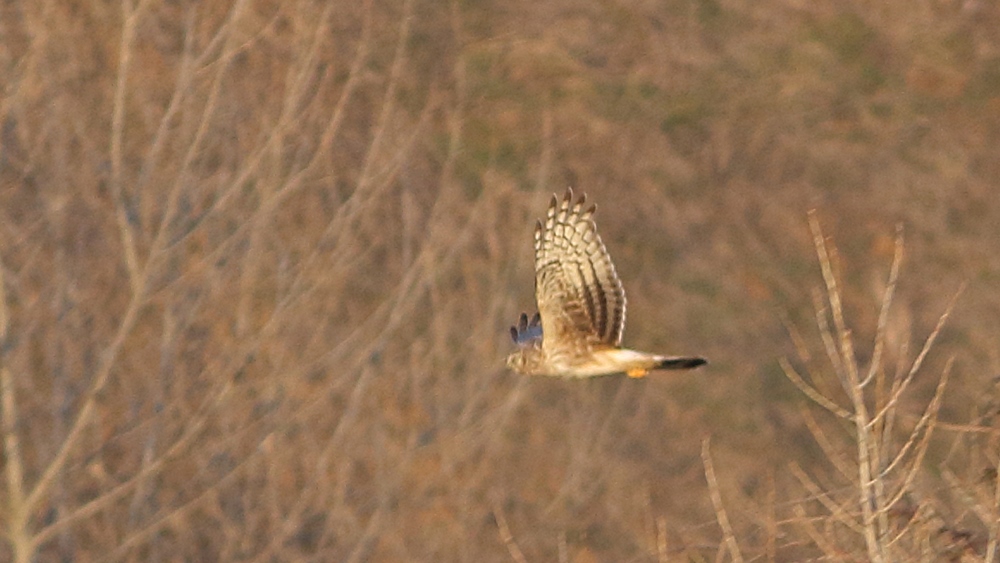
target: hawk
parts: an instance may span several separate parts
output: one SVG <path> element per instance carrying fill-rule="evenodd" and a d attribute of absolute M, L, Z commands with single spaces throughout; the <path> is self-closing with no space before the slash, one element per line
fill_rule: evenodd
<path fill-rule="evenodd" d="M 593 217 L 597 205 L 585 206 L 587 195 L 583 194 L 574 202 L 572 189 L 568 189 L 560 201 L 554 194 L 544 224 L 539 220 L 535 230 L 535 289 L 538 312 L 530 319 L 522 312 L 518 325 L 511 327 L 510 334 L 519 349 L 506 360 L 508 368 L 521 374 L 584 378 L 620 373 L 633 377 L 645 377 L 650 370 L 693 369 L 708 362 L 702 357 L 665 356 L 621 348 L 626 309 L 625 294 L 611 259 L 597 232 Z"/>

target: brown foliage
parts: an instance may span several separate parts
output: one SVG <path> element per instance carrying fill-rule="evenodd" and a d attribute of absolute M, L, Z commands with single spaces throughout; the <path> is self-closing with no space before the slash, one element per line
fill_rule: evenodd
<path fill-rule="evenodd" d="M 1 560 L 268 560 L 661 561 L 678 558 L 877 558 L 917 552 L 992 559 L 997 543 L 995 388 L 1000 310 L 1000 206 L 994 205 L 1000 140 L 1000 11 L 986 2 L 892 2 L 865 6 L 831 2 L 459 2 L 89 1 L 6 2 L 0 12 L 0 403 L 2 411 Z M 573 381 L 519 378 L 502 370 L 508 324 L 531 303 L 531 228 L 550 194 L 571 184 L 598 203 L 600 228 L 629 292 L 629 345 L 711 358 L 710 370 L 678 377 Z M 898 223 L 906 227 L 908 266 L 887 310 L 887 270 L 898 248 L 891 234 Z M 806 213 L 812 207 L 842 249 L 815 264 Z M 907 373 L 928 333 L 938 338 L 902 392 L 894 395 L 892 373 Z M 858 451 L 888 460 L 904 453 L 879 490 L 857 470 L 886 470 Z M 944 330 L 937 322 L 964 281 L 969 284 Z M 808 368 L 804 396 L 781 375 Z M 831 329 L 824 302 L 843 316 Z"/>

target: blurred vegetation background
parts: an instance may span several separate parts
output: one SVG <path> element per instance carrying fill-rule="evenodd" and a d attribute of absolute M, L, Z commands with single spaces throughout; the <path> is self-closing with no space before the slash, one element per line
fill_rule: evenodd
<path fill-rule="evenodd" d="M 898 406 L 898 423 L 879 431 L 906 444 L 950 360 L 949 379 L 926 450 L 899 482 L 907 519 L 927 518 L 928 541 L 912 543 L 923 555 L 991 559 L 996 541 L 995 377 L 1000 371 L 1000 201 L 1000 6 L 986 1 L 681 0 L 645 1 L 132 1 L 12 1 L 0 5 L 0 404 L 3 416 L 0 561 L 304 560 L 327 561 L 638 561 L 866 557 L 865 537 L 844 513 L 861 510 L 838 457 L 858 455 L 850 425 L 817 409 L 786 377 L 780 364 L 814 365 L 815 386 L 849 405 L 824 351 L 825 286 L 806 214 L 811 210 L 839 250 L 831 256 L 859 366 L 904 374 L 963 283 L 966 288 Z M 533 311 L 531 235 L 549 197 L 568 186 L 588 194 L 629 297 L 628 346 L 710 358 L 708 369 L 677 375 L 573 381 L 521 378 L 502 369 L 510 344 L 506 329 L 522 310 Z M 878 326 L 899 227 L 906 241 L 893 307 Z M 822 445 L 820 427 L 840 432 L 846 441 Z"/>

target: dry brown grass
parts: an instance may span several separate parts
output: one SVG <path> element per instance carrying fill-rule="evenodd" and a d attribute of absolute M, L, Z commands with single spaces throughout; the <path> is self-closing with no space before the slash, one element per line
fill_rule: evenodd
<path fill-rule="evenodd" d="M 1000 10 L 986 2 L 890 3 L 675 1 L 657 3 L 503 2 L 205 2 L 40 0 L 0 6 L 0 461 L 0 560 L 639 561 L 833 558 L 894 560 L 915 553 L 994 560 L 997 542 L 996 334 L 1000 334 L 1000 207 L 993 203 L 1000 166 Z M 502 370 L 507 326 L 531 301 L 530 232 L 547 198 L 571 183 L 601 205 L 598 220 L 630 296 L 629 345 L 710 357 L 710 370 L 684 377 L 576 382 L 517 378 Z M 838 253 L 802 220 L 810 208 L 838 241 Z M 892 227 L 905 225 L 907 266 L 902 276 Z M 938 323 L 965 281 L 966 288 L 944 328 Z M 817 292 L 812 248 L 819 249 L 823 292 Z M 935 344 L 912 354 L 911 341 L 924 334 Z"/>

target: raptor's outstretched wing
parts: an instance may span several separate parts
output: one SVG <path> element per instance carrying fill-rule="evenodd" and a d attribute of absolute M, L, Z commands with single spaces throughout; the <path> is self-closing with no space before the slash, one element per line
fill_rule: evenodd
<path fill-rule="evenodd" d="M 620 346 L 625 321 L 626 301 L 623 289 L 610 257 L 597 232 L 593 217 L 596 206 L 585 207 L 586 199 L 584 194 L 574 203 L 572 190 L 568 189 L 560 201 L 554 196 L 550 204 L 545 221 L 537 223 L 535 235 L 536 295 L 544 335 L 543 346 L 548 356 L 587 355 L 595 348 Z"/>

